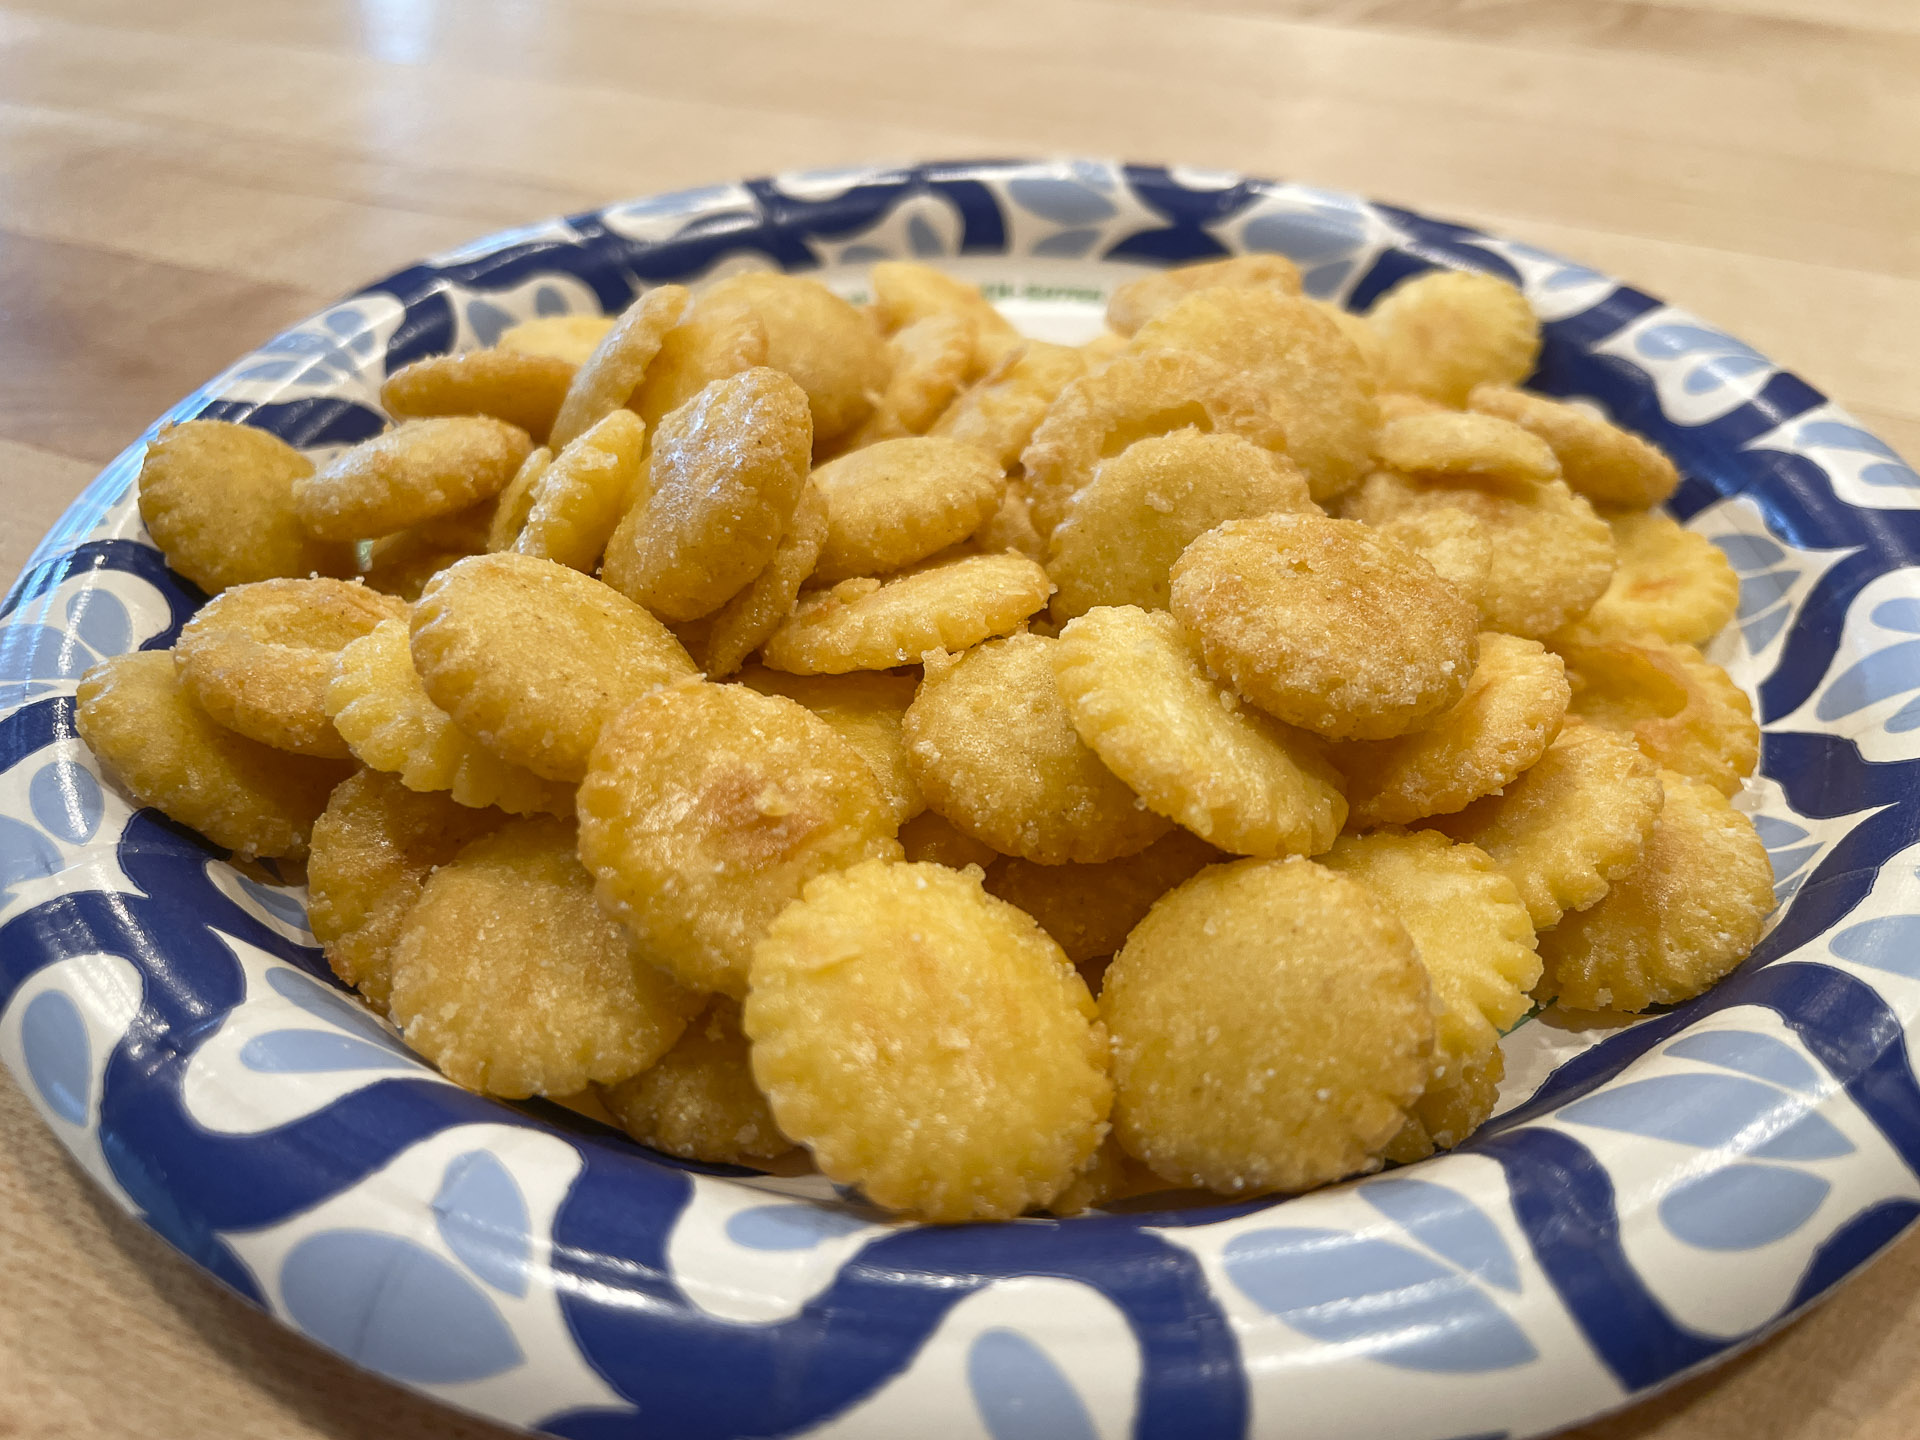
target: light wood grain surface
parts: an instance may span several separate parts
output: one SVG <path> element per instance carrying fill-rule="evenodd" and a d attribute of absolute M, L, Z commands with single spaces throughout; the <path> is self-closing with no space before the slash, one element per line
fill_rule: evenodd
<path fill-rule="evenodd" d="M 632 195 L 738 176 L 864 160 L 1077 152 L 1235 168 L 1349 189 L 1484 225 L 1588 260 L 1727 327 L 1825 388 L 1909 456 L 1920 455 L 1920 5 L 1913 0 L 1065 0 L 831 0 L 0 0 L 0 575 L 10 576 L 86 479 L 164 407 L 283 325 L 416 256 L 501 227 Z M 498 1434 L 358 1374 L 261 1320 L 96 1196 L 6 1081 L 0 1079 L 0 1437 L 460 1440 Z M 1741 1360 L 1580 1433 L 1590 1439 L 1910 1437 L 1920 1422 L 1920 1235 L 1899 1245 L 1830 1304 Z"/>

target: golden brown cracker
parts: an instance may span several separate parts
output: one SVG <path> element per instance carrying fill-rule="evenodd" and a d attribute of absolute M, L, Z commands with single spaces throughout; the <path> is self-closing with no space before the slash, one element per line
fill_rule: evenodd
<path fill-rule="evenodd" d="M 1482 272 L 1433 270 L 1406 279 L 1375 301 L 1366 317 L 1380 336 L 1384 388 L 1417 394 L 1450 406 L 1463 406 L 1475 385 L 1516 385 L 1530 373 L 1540 350 L 1540 325 L 1524 295 L 1511 283 Z"/>
<path fill-rule="evenodd" d="M 865 761 L 823 721 L 795 702 L 738 686 L 695 682 L 658 690 L 630 706 L 603 731 L 578 794 L 581 857 L 598 880 L 601 903 L 630 927 L 651 958 L 693 989 L 744 995 L 751 950 L 777 915 L 814 876 L 874 857 L 898 857 L 897 823 Z"/>
<path fill-rule="evenodd" d="M 803 595 L 793 612 L 762 648 L 763 661 L 772 668 L 804 674 L 886 669 L 916 663 L 930 649 L 962 651 L 995 636 L 1010 633 L 1045 604 L 1052 587 L 1042 567 L 1021 555 L 1005 553 L 934 560 L 881 581 L 869 578 L 846 580 L 832 588 Z"/>
<path fill-rule="evenodd" d="M 1140 277 L 1117 286 L 1109 298 L 1106 314 L 1108 323 L 1119 335 L 1130 337 L 1156 315 L 1196 292 L 1214 289 L 1242 290 L 1271 288 L 1283 294 L 1298 296 L 1302 290 L 1299 269 L 1287 256 L 1268 253 L 1252 253 L 1211 261 L 1190 263 Z"/>
<path fill-rule="evenodd" d="M 663 1058 L 635 1077 L 601 1091 L 602 1100 L 628 1134 L 641 1143 L 668 1154 L 712 1164 L 745 1164 L 777 1158 L 793 1149 L 793 1142 L 780 1132 L 751 1074 L 748 1042 L 741 1028 L 738 1004 L 724 997 L 714 997 Z"/>
<path fill-rule="evenodd" d="M 1429 975 L 1439 1012 L 1436 1021 L 1432 1086 L 1458 1083 L 1466 1066 L 1483 1063 L 1502 1035 L 1531 1010 L 1530 994 L 1542 974 L 1533 925 L 1516 887 L 1487 853 L 1470 844 L 1457 844 L 1436 830 L 1404 831 L 1392 828 L 1343 837 L 1320 859 L 1323 865 L 1364 885 L 1406 928 Z"/>
<path fill-rule="evenodd" d="M 752 1043 L 752 1068 L 781 1130 L 807 1145 L 821 1171 L 841 1183 L 857 1185 L 878 1203 L 937 1222 L 1008 1218 L 1052 1200 L 1073 1181 L 1103 1137 L 1112 1090 L 1106 1071 L 1106 1040 L 1085 987 L 1050 939 L 1023 913 L 983 892 L 977 876 L 934 865 L 871 861 L 812 881 L 755 949 L 744 1024 Z"/>
<path fill-rule="evenodd" d="M 1317 853 L 1332 844 L 1348 816 L 1340 776 L 1326 759 L 1319 741 L 1241 703 L 1208 676 L 1174 616 L 1127 607 L 1100 607 L 1068 623 L 1054 652 L 1056 682 L 1080 738 L 1150 807 L 1223 850 L 1243 854 Z"/>
<path fill-rule="evenodd" d="M 616 322 L 616 317 L 600 315 L 568 314 L 537 317 L 516 323 L 501 332 L 496 343 L 498 348 L 524 354 L 548 356 L 566 361 L 577 367 L 585 363 Z"/>
<path fill-rule="evenodd" d="M 1678 486 L 1679 476 L 1674 464 L 1658 447 L 1579 406 L 1500 384 L 1477 384 L 1465 400 L 1472 410 L 1506 419 L 1542 438 L 1555 452 L 1568 485 L 1598 505 L 1634 509 L 1658 505 Z"/>
<path fill-rule="evenodd" d="M 397 420 L 466 415 L 489 415 L 527 432 L 538 445 L 544 443 L 577 368 L 575 364 L 553 356 L 503 348 L 490 348 L 426 357 L 388 375 L 380 390 L 380 405 Z"/>
<path fill-rule="evenodd" d="M 293 502 L 301 524 L 320 539 L 347 541 L 387 535 L 424 521 L 454 514 L 499 494 L 531 453 L 532 443 L 524 430 L 487 416 L 460 416 L 405 421 L 391 430 L 348 449 L 318 472 L 293 480 Z"/>
<path fill-rule="evenodd" d="M 1602 899 L 1613 880 L 1635 866 L 1662 803 L 1656 764 L 1641 752 L 1631 737 L 1571 718 L 1537 762 L 1497 794 L 1490 794 L 1451 815 L 1433 817 L 1430 823 L 1451 836 L 1481 847 L 1516 885 L 1537 929 L 1544 930 L 1556 924 L 1566 912 L 1584 909 Z"/>
<path fill-rule="evenodd" d="M 1098 863 L 1045 865 L 1017 857 L 1001 858 L 986 871 L 985 888 L 1031 915 L 1077 965 L 1116 953 L 1158 897 L 1206 866 L 1228 857 L 1182 827 L 1177 827 L 1134 855 Z"/>
<path fill-rule="evenodd" d="M 1422 484 L 1391 471 L 1377 471 L 1343 502 L 1342 514 L 1373 524 L 1444 509 L 1460 510 L 1480 523 L 1490 541 L 1490 562 L 1481 610 L 1490 628 L 1541 640 L 1582 617 L 1607 589 L 1617 560 L 1612 532 L 1587 501 L 1556 480 L 1543 485 L 1482 487 L 1474 484 Z"/>
<path fill-rule="evenodd" d="M 1633 736 L 1642 750 L 1658 764 L 1702 780 L 1729 796 L 1738 791 L 1745 776 L 1752 774 L 1759 755 L 1759 728 L 1753 717 L 1751 700 L 1720 667 L 1707 661 L 1691 646 L 1665 643 L 1645 637 L 1638 641 L 1557 641 L 1572 687 L 1572 711 L 1586 720 Z"/>
<path fill-rule="evenodd" d="M 1619 558 L 1609 586 L 1578 624 L 1583 631 L 1596 637 L 1629 639 L 1647 635 L 1679 643 L 1705 646 L 1736 614 L 1740 583 L 1725 555 L 1706 537 L 1684 529 L 1662 511 L 1648 511 L 1609 516 Z"/>
<path fill-rule="evenodd" d="M 1159 349 L 1123 356 L 1098 374 L 1069 382 L 1047 410 L 1020 456 L 1035 526 L 1048 536 L 1062 518 L 1070 499 L 1092 479 L 1095 466 L 1139 440 L 1192 427 L 1208 432 L 1237 434 L 1266 450 L 1281 452 L 1287 448 L 1287 430 L 1269 411 L 1265 393 L 1257 383 L 1213 359 L 1181 349 Z"/>
<path fill-rule="evenodd" d="M 962 541 L 979 529 L 997 510 L 1005 484 L 1003 473 L 987 456 L 972 446 L 939 437 L 910 436 L 877 442 L 822 465 L 813 472 L 813 481 L 827 506 L 828 532 L 813 578 L 824 585 L 859 576 L 878 576 L 897 571 Z"/>
<path fill-rule="evenodd" d="M 411 1046 L 468 1089 L 511 1098 L 574 1094 L 592 1083 L 614 1084 L 644 1070 L 671 1048 L 702 1002 L 648 963 L 623 927 L 596 907 L 591 879 L 575 855 L 573 822 L 545 817 L 513 820 L 470 842 L 426 879 L 393 944 L 390 1014 Z"/>
<path fill-rule="evenodd" d="M 567 445 L 532 480 L 526 512 L 509 547 L 519 554 L 556 562 L 587 574 L 593 571 L 622 515 L 644 459 L 646 428 L 631 411 L 618 408 Z"/>
<path fill-rule="evenodd" d="M 1540 759 L 1562 725 L 1569 703 L 1569 684 L 1561 658 L 1534 641 L 1495 632 L 1480 635 L 1480 660 L 1461 699 L 1424 729 L 1389 740 L 1347 743 L 1334 751 L 1333 762 L 1345 774 L 1352 821 L 1357 826 L 1405 824 L 1430 816 L 1450 813 L 1509 784 Z"/>
<path fill-rule="evenodd" d="M 1160 348 L 1189 351 L 1211 358 L 1258 387 L 1270 414 L 1285 429 L 1287 453 L 1306 475 L 1314 500 L 1322 502 L 1350 488 L 1367 471 L 1378 421 L 1372 372 L 1340 326 L 1310 301 L 1270 288 L 1200 291 L 1159 312 L 1135 333 L 1131 348 L 1138 353 Z"/>
<path fill-rule="evenodd" d="M 739 303 L 749 308 L 766 330 L 765 365 L 791 377 L 805 393 L 812 413 L 812 439 L 816 445 L 829 443 L 856 427 L 872 409 L 872 399 L 886 384 L 887 366 L 883 343 L 859 312 L 816 280 L 761 270 L 730 275 L 701 291 L 700 305 Z"/>
<path fill-rule="evenodd" d="M 216 421 L 192 420 L 164 427 L 147 446 L 138 481 L 138 506 L 146 528 L 171 568 L 211 595 L 231 585 L 305 575 L 351 576 L 356 568 L 352 546 L 315 539 L 301 522 L 294 501 L 295 483 L 312 474 L 312 463 L 285 442 L 257 427 Z"/>
<path fill-rule="evenodd" d="M 681 625 L 675 631 L 702 671 L 713 680 L 733 675 L 793 611 L 803 584 L 813 575 L 828 534 L 828 510 L 816 487 L 810 481 L 803 489 L 789 527 L 764 571 L 713 614 Z"/>
<path fill-rule="evenodd" d="M 997 850 L 1047 864 L 1094 863 L 1137 852 L 1168 831 L 1171 822 L 1151 810 L 1079 739 L 1054 681 L 1052 656 L 1058 641 L 1027 633 L 985 643 L 958 656 L 928 655 L 925 676 L 902 724 L 910 766 L 930 808 Z"/>
<path fill-rule="evenodd" d="M 576 371 L 562 405 L 551 427 L 549 443 L 558 452 L 613 411 L 627 405 L 659 351 L 665 335 L 681 322 L 690 302 L 688 290 L 678 285 L 663 285 L 644 292 L 617 318 Z"/>
<path fill-rule="evenodd" d="M 1219 435 L 1188 429 L 1142 440 L 1097 465 L 1089 483 L 1073 496 L 1051 538 L 1046 568 L 1058 587 L 1051 613 L 1060 624 L 1099 605 L 1135 605 L 1147 610 L 1168 608 L 1169 571 L 1187 545 L 1221 522 L 1278 512 L 1314 512 L 1305 479 L 1293 462 L 1231 434 Z"/>
<path fill-rule="evenodd" d="M 1539 991 L 1574 1009 L 1636 1012 L 1655 1004 L 1676 1004 L 1702 992 L 1744 959 L 1758 941 L 1774 902 L 1772 869 L 1765 850 L 1748 817 L 1736 811 L 1715 788 L 1668 769 L 1659 775 L 1665 799 L 1637 865 L 1614 881 L 1606 897 L 1585 910 L 1569 914 L 1540 938 L 1547 969 Z"/>
<path fill-rule="evenodd" d="M 339 651 L 326 697 L 327 712 L 356 758 L 371 767 L 397 774 L 410 789 L 448 791 L 458 803 L 478 807 L 494 805 L 510 813 L 566 814 L 573 807 L 570 787 L 503 760 L 456 726 L 449 716 L 432 703 L 413 664 L 406 619 L 387 620 Z"/>
<path fill-rule="evenodd" d="M 1157 902 L 1107 970 L 1099 1011 L 1112 1035 L 1115 1085 L 1114 1128 L 1122 1147 L 1169 1181 L 1235 1194 L 1301 1190 L 1358 1172 L 1396 1135 L 1428 1080 L 1434 1029 L 1428 978 L 1405 927 L 1358 883 L 1298 858 L 1247 861 L 1205 868 Z"/>
<path fill-rule="evenodd" d="M 183 688 L 207 715 L 233 731 L 276 749 L 325 758 L 346 759 L 350 754 L 325 711 L 325 694 L 337 652 L 384 620 L 405 616 L 405 604 L 357 584 L 319 577 L 265 581 L 231 587 L 202 608 L 183 629 L 172 651 Z"/>
<path fill-rule="evenodd" d="M 1460 699 L 1477 658 L 1479 613 L 1421 557 L 1398 541 L 1362 523 L 1314 514 L 1271 514 L 1223 523 L 1195 540 L 1172 566 L 1169 607 L 1197 642 L 1208 668 L 1243 697 L 1281 720 L 1331 739 L 1382 739 L 1420 728 Z"/>
<path fill-rule="evenodd" d="M 463 731 L 502 759 L 555 781 L 579 781 L 601 730 L 627 705 L 662 685 L 693 677 L 696 668 L 680 644 L 654 616 L 600 582 L 556 562 L 505 552 L 463 559 L 431 581 L 410 616 L 410 656 L 426 695 Z"/>
<path fill-rule="evenodd" d="M 766 327 L 751 304 L 703 295 L 690 306 L 682 320 L 662 335 L 659 348 L 646 367 L 643 378 L 627 403 L 652 432 L 667 415 L 692 399 L 709 384 L 766 363 L 768 344 Z"/>
<path fill-rule="evenodd" d="M 1440 477 L 1482 477 L 1515 485 L 1542 484 L 1561 478 L 1560 465 L 1550 445 L 1520 426 L 1491 415 L 1445 410 L 1399 417 L 1382 423 L 1375 440 L 1374 451 L 1381 463 L 1410 475 Z"/>
<path fill-rule="evenodd" d="M 246 738 L 215 722 L 193 702 L 179 679 L 173 657 L 165 651 L 135 651 L 105 660 L 88 671 L 77 688 L 74 725 L 108 776 L 124 787 L 138 804 L 155 808 L 241 858 L 305 856 L 312 824 L 347 771 L 340 762 L 286 753 Z"/>
<path fill-rule="evenodd" d="M 388 772 L 362 768 L 338 785 L 313 825 L 307 867 L 309 927 L 321 943 L 333 973 L 385 1013 L 391 989 L 391 947 L 429 874 L 451 861 L 468 842 L 500 826 L 505 812 L 462 806 L 444 792 L 414 792 Z"/>
<path fill-rule="evenodd" d="M 901 824 L 922 813 L 926 801 L 913 775 L 902 731 L 905 712 L 912 702 L 919 682 L 916 674 L 876 670 L 833 675 L 795 675 L 755 665 L 742 670 L 736 680 L 763 694 L 780 695 L 801 704 L 825 722 L 867 762 L 891 812 Z"/>
<path fill-rule="evenodd" d="M 669 622 L 695 620 L 720 608 L 765 568 L 788 528 L 808 474 L 813 437 L 806 393 L 783 373 L 761 366 L 709 384 L 691 401 L 663 419 L 653 437 L 648 497 L 628 512 L 607 544 L 603 575 L 607 583 Z"/>
<path fill-rule="evenodd" d="M 1015 466 L 1054 401 L 1068 384 L 1088 371 L 1088 361 L 1076 348 L 1038 341 L 1023 341 L 1011 348 L 996 366 L 986 371 L 978 382 L 960 394 L 931 427 L 930 433 L 974 445 L 1005 469 Z"/>

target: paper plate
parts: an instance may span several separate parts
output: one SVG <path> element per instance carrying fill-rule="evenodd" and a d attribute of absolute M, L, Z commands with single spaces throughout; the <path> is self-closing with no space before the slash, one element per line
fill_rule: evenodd
<path fill-rule="evenodd" d="M 170 573 L 143 534 L 131 494 L 141 442 L 110 464 L 45 539 L 5 604 L 0 660 L 0 1054 L 59 1139 L 108 1193 L 222 1282 L 325 1347 L 452 1406 L 576 1440 L 653 1437 L 958 1435 L 1010 1440 L 1247 1435 L 1401 1440 L 1540 1433 L 1615 1407 L 1746 1344 L 1823 1295 L 1920 1215 L 1920 1088 L 1907 1052 L 1920 992 L 1920 477 L 1860 424 L 1750 347 L 1644 293 L 1538 249 L 1336 193 L 1210 172 L 1068 161 L 944 164 L 781 176 L 644 199 L 488 238 L 378 282 L 269 342 L 166 414 L 244 420 L 320 456 L 382 429 L 376 391 L 390 369 L 438 352 L 486 344 L 523 317 L 623 308 L 642 286 L 764 266 L 807 272 L 856 295 L 876 258 L 923 257 L 984 283 L 1031 334 L 1072 341 L 1095 333 L 1107 290 L 1145 268 L 1251 250 L 1293 256 L 1311 293 L 1361 308 L 1402 277 L 1436 265 L 1488 270 L 1519 282 L 1546 323 L 1538 389 L 1590 399 L 1673 454 L 1687 476 L 1672 509 L 1723 549 L 1742 579 L 1739 615 L 1713 653 L 1757 696 L 1766 730 L 1761 770 L 1743 796 L 1773 857 L 1781 909 L 1753 958 L 1701 1000 L 1604 1036 L 1530 1023 L 1508 1036 L 1503 1112 L 1459 1152 L 1295 1199 L 950 1228 L 893 1223 L 825 1182 L 675 1163 L 553 1107 L 489 1102 L 442 1081 L 328 980 L 296 890 L 237 873 L 217 850 L 107 785 L 72 729 L 74 683 L 101 656 L 168 645 L 203 597 Z"/>

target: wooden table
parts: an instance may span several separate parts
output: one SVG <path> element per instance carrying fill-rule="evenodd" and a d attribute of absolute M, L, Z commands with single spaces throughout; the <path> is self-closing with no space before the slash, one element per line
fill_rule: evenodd
<path fill-rule="evenodd" d="M 283 325 L 416 256 L 504 226 L 625 196 L 748 174 L 874 158 L 1077 152 L 1238 168 L 1352 189 L 1535 240 L 1625 276 L 1727 327 L 1817 382 L 1908 455 L 1920 455 L 1920 5 L 1903 0 L 959 0 L 937 5 L 894 0 L 358 0 L 0 0 L 0 575 L 11 575 L 87 477 L 169 403 Z M 8 1083 L 0 1079 L 0 1438 L 379 1437 L 400 1440 L 498 1435 L 347 1369 L 232 1300 L 92 1192 Z M 1913 1236 L 1821 1310 L 1749 1356 L 1581 1434 L 1590 1437 L 1896 1437 L 1920 1424 L 1920 1236 Z"/>

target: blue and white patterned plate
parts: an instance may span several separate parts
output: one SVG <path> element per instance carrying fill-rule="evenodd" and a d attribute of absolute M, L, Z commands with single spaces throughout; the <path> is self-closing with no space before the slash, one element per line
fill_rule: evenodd
<path fill-rule="evenodd" d="M 1672 508 L 1723 548 L 1742 578 L 1739 617 L 1713 653 L 1758 697 L 1766 731 L 1761 770 L 1744 795 L 1774 859 L 1781 909 L 1754 957 L 1706 997 L 1603 1038 L 1533 1022 L 1510 1035 L 1503 1112 L 1459 1152 L 1300 1198 L 949 1229 L 892 1223 L 823 1182 L 672 1162 L 552 1106 L 495 1104 L 445 1083 L 334 987 L 305 927 L 301 891 L 240 873 L 204 842 L 107 786 L 72 728 L 74 682 L 100 656 L 168 645 L 203 597 L 168 571 L 142 532 L 131 494 L 141 443 L 110 464 L 43 541 L 0 613 L 0 1054 L 63 1144 L 109 1194 L 235 1291 L 346 1358 L 456 1406 L 573 1439 L 948 1435 L 1020 1440 L 1242 1435 L 1410 1440 L 1540 1433 L 1618 1406 L 1751 1341 L 1820 1297 L 1920 1216 L 1920 1086 L 1908 1053 L 1920 984 L 1920 476 L 1824 397 L 1741 342 L 1614 279 L 1527 246 L 1336 193 L 1210 172 L 1080 162 L 946 164 L 781 176 L 631 202 L 493 237 L 395 274 L 276 338 L 167 412 L 246 421 L 320 456 L 383 427 L 374 399 L 385 373 L 421 356 L 480 344 L 529 315 L 621 309 L 645 285 L 765 265 L 814 273 L 854 295 L 875 258 L 923 256 L 983 282 L 1032 333 L 1070 341 L 1094 333 L 1107 290 L 1143 268 L 1257 249 L 1292 255 L 1312 292 L 1360 308 L 1404 276 L 1441 264 L 1515 278 L 1547 323 L 1538 388 L 1591 400 L 1669 449 L 1688 476 Z"/>

